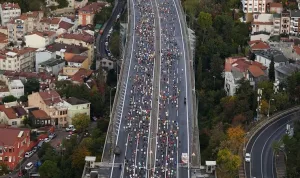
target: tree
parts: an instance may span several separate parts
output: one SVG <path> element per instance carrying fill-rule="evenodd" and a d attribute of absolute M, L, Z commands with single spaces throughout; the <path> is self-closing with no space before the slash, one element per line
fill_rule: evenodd
<path fill-rule="evenodd" d="M 28 96 L 26 95 L 22 95 L 19 99 L 22 103 L 23 101 L 23 103 L 28 101 Z"/>
<path fill-rule="evenodd" d="M 272 148 L 275 154 L 276 155 L 281 149 L 281 147 L 283 144 L 282 140 L 277 140 L 279 141 L 274 141 L 272 144 Z"/>
<path fill-rule="evenodd" d="M 272 56 L 270 65 L 269 66 L 269 72 L 268 70 L 269 74 L 268 72 L 269 78 L 269 80 L 273 82 L 275 81 L 275 70 L 274 66 L 275 68 L 274 64 L 275 66 L 274 60 L 274 56 Z"/>
<path fill-rule="evenodd" d="M 237 173 L 237 169 L 238 171 L 240 164 L 241 166 L 241 160 L 239 156 L 237 155 L 232 154 L 232 152 L 228 149 L 224 148 L 226 149 L 220 149 L 217 155 L 217 161 L 218 167 L 226 176 L 227 177 L 235 177 Z"/>
<path fill-rule="evenodd" d="M 2 102 L 5 103 L 13 102 L 17 100 L 17 98 L 12 95 L 8 95 L 10 96 L 6 96 L 2 98 Z"/>
<path fill-rule="evenodd" d="M 200 12 L 198 18 L 198 24 L 202 30 L 203 34 L 202 32 L 202 43 L 201 41 L 202 45 L 204 42 L 207 30 L 212 26 L 212 18 L 211 14 L 203 12 Z"/>
<path fill-rule="evenodd" d="M 260 109 L 260 113 L 266 115 L 268 114 L 269 106 L 268 101 L 267 101 L 263 99 L 261 101 Z"/>
<path fill-rule="evenodd" d="M 48 160 L 47 160 L 40 166 L 39 171 L 39 173 L 41 177 L 46 178 L 58 178 L 59 176 L 59 172 L 60 174 L 59 168 L 58 168 L 56 163 L 52 161 Z"/>
<path fill-rule="evenodd" d="M 89 116 L 85 113 L 79 113 L 81 114 L 77 114 L 72 118 L 72 122 L 75 127 L 77 131 L 81 132 L 85 130 L 87 128 L 88 128 L 90 121 L 90 120 Z"/>
<path fill-rule="evenodd" d="M 39 92 L 40 88 L 40 84 L 38 80 L 34 78 L 30 79 L 28 79 L 26 83 L 25 81 L 24 88 L 26 96 L 27 95 L 32 94 L 32 92 Z"/>
<path fill-rule="evenodd" d="M 240 127 L 242 126 L 238 126 L 236 127 L 232 127 L 228 128 L 226 134 L 227 132 L 227 140 L 223 143 L 223 147 L 225 147 L 231 150 L 231 152 L 236 153 L 238 153 L 238 151 L 241 145 L 242 145 L 244 141 L 245 131 Z"/>
<path fill-rule="evenodd" d="M 192 23 L 192 27 L 193 26 L 194 20 L 198 10 L 199 13 L 199 6 L 200 4 L 198 0 L 186 0 L 188 1 L 184 1 L 183 4 L 184 9 L 187 15 L 188 13 L 189 17 L 189 21 L 193 22 Z"/>
<path fill-rule="evenodd" d="M 114 57 L 116 57 L 118 59 L 120 56 L 120 36 L 118 31 L 114 31 L 116 32 L 113 32 L 112 36 L 111 36 L 109 44 L 109 48 Z"/>
<path fill-rule="evenodd" d="M 9 170 L 7 166 L 4 162 L 0 162 L 0 166 L 1 168 L 0 172 L 0 176 L 5 175 L 9 173 Z"/>
<path fill-rule="evenodd" d="M 57 0 L 58 5 L 59 3 L 58 8 L 64 8 L 68 6 L 68 1 L 66 0 Z"/>
<path fill-rule="evenodd" d="M 86 146 L 80 146 L 78 147 L 74 150 L 74 151 L 72 155 L 72 167 L 76 169 L 82 169 L 84 167 L 85 161 L 85 156 L 88 156 L 92 154 L 88 151 L 88 150 Z"/>

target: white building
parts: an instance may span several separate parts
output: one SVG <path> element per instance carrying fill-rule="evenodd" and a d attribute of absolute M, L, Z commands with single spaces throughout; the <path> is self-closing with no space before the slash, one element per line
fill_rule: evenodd
<path fill-rule="evenodd" d="M 273 28 L 273 14 L 253 14 L 252 30 L 252 34 L 258 33 L 261 32 L 271 33 Z"/>
<path fill-rule="evenodd" d="M 36 31 L 33 32 L 25 36 L 25 42 L 27 47 L 38 48 L 44 48 L 48 45 L 54 42 L 56 35 L 56 33 L 51 31 L 44 31 L 42 32 Z"/>
<path fill-rule="evenodd" d="M 1 16 L 1 23 L 3 26 L 13 18 L 17 17 L 21 15 L 21 10 L 18 4 L 17 3 L 13 3 L 7 2 L 9 3 L 5 3 L 1 4 L 0 12 Z"/>
<path fill-rule="evenodd" d="M 77 114 L 88 114 L 86 115 L 90 116 L 90 102 L 85 100 L 76 98 L 74 97 L 70 97 L 64 101 L 64 103 L 68 108 L 68 115 L 67 120 L 68 124 L 72 124 L 72 118 Z"/>
<path fill-rule="evenodd" d="M 38 68 L 38 72 L 45 72 L 53 74 L 54 74 L 56 77 L 61 70 L 62 70 L 65 65 L 65 60 L 59 57 L 60 58 L 55 58 L 57 57 L 53 58 L 52 58 L 39 64 Z"/>
<path fill-rule="evenodd" d="M 271 62 L 272 56 L 274 59 L 274 67 L 282 66 L 288 64 L 288 59 L 284 56 L 282 52 L 275 49 L 268 49 L 270 50 L 260 51 L 254 51 L 255 57 L 256 55 L 255 61 L 256 61 L 263 64 L 265 66 L 269 68 Z"/>
<path fill-rule="evenodd" d="M 21 80 L 10 80 L 12 81 L 8 81 L 8 87 L 11 95 L 16 96 L 14 97 L 18 98 L 24 95 L 24 86 Z"/>
<path fill-rule="evenodd" d="M 293 10 L 291 11 L 290 12 L 290 19 L 291 17 L 290 26 L 290 35 L 295 35 L 293 36 L 299 35 L 299 28 L 298 24 L 300 17 L 300 10 Z"/>
<path fill-rule="evenodd" d="M 51 52 L 47 50 L 44 48 L 38 48 L 40 49 L 36 50 L 36 54 L 35 67 L 35 71 L 38 71 L 39 65 L 39 64 L 48 60 L 52 58 L 55 58 L 56 54 L 55 52 Z"/>
<path fill-rule="evenodd" d="M 241 0 L 242 6 L 243 4 L 243 9 L 244 13 L 266 13 L 266 0 Z"/>

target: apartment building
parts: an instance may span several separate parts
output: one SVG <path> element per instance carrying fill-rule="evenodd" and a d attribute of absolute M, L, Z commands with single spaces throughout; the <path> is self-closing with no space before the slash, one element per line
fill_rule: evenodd
<path fill-rule="evenodd" d="M 0 128 L 0 142 L 2 143 L 0 146 L 0 161 L 4 163 L 8 166 L 8 168 L 12 170 L 16 168 L 23 158 L 26 151 L 30 150 L 30 129 L 12 128 L 8 128 L 4 127 L 6 128 Z"/>
<path fill-rule="evenodd" d="M 32 32 L 38 28 L 38 24 L 44 14 L 42 11 L 36 11 L 32 12 L 29 12 L 25 13 L 18 17 L 14 19 L 7 23 L 8 31 L 8 35 L 9 41 L 15 42 L 18 41 L 23 41 L 24 35 L 26 35 L 28 33 Z"/>
<path fill-rule="evenodd" d="M 253 14 L 254 20 L 253 18 L 252 27 L 252 34 L 262 33 L 266 33 L 271 34 L 273 29 L 273 14 Z"/>
<path fill-rule="evenodd" d="M 266 13 L 266 2 L 268 1 L 264 0 L 242 0 L 241 3 L 242 1 L 243 9 L 244 13 Z"/>
<path fill-rule="evenodd" d="M 33 69 L 35 57 L 35 48 L 25 48 L 17 49 L 15 48 L 9 51 L 5 50 L 0 51 L 0 58 L 3 60 L 0 60 L 0 70 L 20 71 L 29 71 Z"/>
<path fill-rule="evenodd" d="M 281 28 L 281 15 L 276 13 L 274 13 L 273 16 L 273 24 L 272 35 L 280 35 L 281 33 L 280 26 Z"/>
<path fill-rule="evenodd" d="M 283 7 L 281 3 L 271 2 L 272 3 L 268 3 L 267 6 L 267 12 L 270 13 L 276 13 L 280 14 L 283 10 Z"/>
<path fill-rule="evenodd" d="M 61 18 L 57 18 L 55 17 L 53 18 L 49 17 L 45 17 L 41 19 L 38 25 L 38 31 L 57 31 L 59 28 L 59 24 L 61 20 Z"/>
<path fill-rule="evenodd" d="M 6 23 L 10 21 L 12 19 L 17 17 L 21 15 L 21 10 L 19 5 L 17 4 L 19 3 L 13 3 L 7 2 L 2 4 L 1 5 L 0 12 L 1 18 L 1 22 L 2 26 L 6 25 Z"/>
<path fill-rule="evenodd" d="M 296 36 L 300 35 L 299 34 L 300 29 L 298 24 L 299 23 L 300 15 L 300 10 L 294 10 L 290 11 L 290 19 L 291 17 L 290 26 L 290 35 Z"/>
<path fill-rule="evenodd" d="M 44 111 L 50 116 L 52 121 L 52 125 L 56 125 L 60 127 L 66 127 L 68 123 L 67 122 L 67 114 L 68 108 L 64 103 L 59 94 L 54 90 L 46 90 L 48 91 L 44 91 L 33 93 L 28 96 L 28 106 L 38 107 L 39 108 Z"/>
<path fill-rule="evenodd" d="M 48 45 L 54 42 L 54 41 L 56 37 L 56 33 L 52 31 L 34 31 L 24 36 L 26 45 L 27 47 L 36 48 L 44 48 Z"/>
<path fill-rule="evenodd" d="M 59 36 L 58 35 L 57 39 L 54 41 L 58 43 L 63 43 L 71 45 L 72 44 L 88 48 L 88 63 L 89 67 L 91 65 L 93 60 L 94 60 L 94 36 L 90 35 L 86 33 L 82 32 L 83 33 L 66 33 Z"/>
<path fill-rule="evenodd" d="M 72 118 L 77 114 L 88 114 L 86 115 L 90 116 L 90 102 L 86 100 L 82 99 L 79 99 L 74 97 L 70 97 L 64 101 L 66 105 L 68 108 L 68 116 L 67 118 L 68 124 L 72 124 Z"/>
<path fill-rule="evenodd" d="M 79 25 L 83 25 L 92 24 L 93 26 L 93 22 L 95 14 L 101 10 L 101 9 L 107 5 L 109 5 L 105 2 L 94 2 L 92 3 L 87 5 L 83 7 L 78 10 L 79 24 Z"/>
<path fill-rule="evenodd" d="M 283 34 L 290 34 L 290 21 L 291 23 L 290 12 L 288 11 L 284 11 L 281 14 L 280 32 L 281 31 L 280 33 Z"/>

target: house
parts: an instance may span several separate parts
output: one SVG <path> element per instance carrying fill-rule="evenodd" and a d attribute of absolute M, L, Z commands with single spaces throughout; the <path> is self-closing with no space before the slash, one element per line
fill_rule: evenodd
<path fill-rule="evenodd" d="M 70 44 L 58 43 L 54 43 L 52 44 L 47 46 L 46 49 L 48 51 L 53 52 L 60 56 L 66 60 L 72 59 L 71 58 L 75 55 L 77 55 L 88 56 L 88 48 L 76 45 Z"/>
<path fill-rule="evenodd" d="M 296 63 L 295 64 L 291 63 L 286 65 L 275 67 L 275 80 L 281 82 L 285 80 L 286 78 L 290 76 L 294 73 L 300 71 L 300 65 Z"/>
<path fill-rule="evenodd" d="M 94 24 L 93 23 L 94 17 L 96 13 L 100 11 L 101 9 L 107 5 L 107 3 L 105 2 L 93 2 L 83 7 L 78 10 L 79 24 L 80 25 Z"/>
<path fill-rule="evenodd" d="M 270 47 L 267 43 L 260 40 L 255 40 L 253 41 L 249 41 L 248 43 L 250 47 L 251 52 L 259 50 L 266 50 L 270 49 Z"/>
<path fill-rule="evenodd" d="M 30 131 L 29 129 L 19 128 L 8 128 L 4 127 L 6 128 L 0 128 L 0 144 L 1 142 L 0 151 L 0 159 L 3 163 L 7 165 L 10 170 L 12 170 L 16 168 L 19 163 L 23 160 L 25 152 L 30 150 Z"/>
<path fill-rule="evenodd" d="M 248 80 L 250 81 L 250 85 L 254 87 L 255 89 L 258 82 L 259 82 L 267 79 L 266 70 L 267 68 L 260 63 L 253 61 L 249 60 L 245 57 L 231 57 L 225 59 L 225 79 L 224 88 L 227 94 L 227 95 L 232 96 L 234 95 L 239 86 L 239 81 L 242 79 Z"/>
<path fill-rule="evenodd" d="M 72 67 L 79 68 L 89 69 L 89 61 L 87 56 L 75 55 L 73 57 L 67 60 L 66 59 L 67 65 L 68 67 Z"/>
<path fill-rule="evenodd" d="M 27 47 L 36 48 L 44 48 L 48 45 L 53 43 L 56 37 L 56 33 L 51 31 L 42 31 L 44 32 L 38 31 L 34 31 L 24 36 L 26 45 Z"/>
<path fill-rule="evenodd" d="M 290 16 L 290 12 L 288 11 L 283 11 L 281 14 L 281 21 L 280 26 L 281 24 L 280 28 L 280 32 L 281 30 L 280 34 L 290 34 L 290 20 L 291 20 Z"/>
<path fill-rule="evenodd" d="M 80 99 L 73 97 L 71 97 L 63 101 L 65 102 L 67 107 L 68 107 L 68 115 L 67 120 L 69 124 L 72 124 L 72 118 L 77 114 L 88 114 L 86 115 L 90 116 L 90 102 L 86 100 Z"/>
<path fill-rule="evenodd" d="M 28 114 L 27 113 L 23 107 L 19 106 L 9 107 L 5 105 L 0 105 L 0 110 L 1 124 L 9 125 L 13 127 L 19 127 L 24 125 L 23 122 L 24 117 Z"/>
<path fill-rule="evenodd" d="M 253 0 L 243 0 L 242 1 L 241 0 L 242 6 L 244 13 L 259 13 L 263 14 L 266 13 L 266 0 L 261 0 L 257 1 Z"/>
<path fill-rule="evenodd" d="M 3 50 L 8 44 L 8 36 L 5 34 L 1 32 L 0 33 L 0 50 Z"/>
<path fill-rule="evenodd" d="M 268 13 L 275 13 L 280 14 L 283 10 L 283 8 L 282 3 L 271 2 L 267 4 L 267 9 Z"/>
<path fill-rule="evenodd" d="M 51 117 L 44 111 L 37 108 L 38 109 L 33 109 L 29 111 L 29 119 L 31 119 L 32 123 L 36 126 L 46 126 L 51 125 Z"/>
<path fill-rule="evenodd" d="M 100 63 L 96 63 L 96 67 L 100 65 L 101 65 L 102 68 L 109 70 L 113 69 L 115 65 L 114 66 L 114 61 L 110 59 L 106 58 L 102 58 L 99 62 Z"/>
<path fill-rule="evenodd" d="M 66 127 L 67 125 L 67 109 L 69 109 L 65 106 L 63 101 L 58 93 L 54 90 L 49 90 L 45 91 L 42 91 L 34 93 L 28 96 L 28 106 L 37 107 L 46 112 L 51 118 L 51 124 L 60 127 Z"/>
<path fill-rule="evenodd" d="M 0 64 L 0 70 L 22 71 L 29 71 L 33 69 L 35 57 L 35 53 L 36 49 L 34 48 L 29 48 L 25 47 L 27 48 L 22 48 L 16 49 L 18 48 L 14 48 L 11 50 L 4 50 L 0 51 L 0 59 L 1 57 Z"/>
<path fill-rule="evenodd" d="M 251 41 L 256 40 L 258 40 L 267 41 L 272 33 L 273 33 L 273 14 L 253 14 L 253 21 L 251 25 L 252 26 L 251 35 Z"/>
<path fill-rule="evenodd" d="M 7 85 L 8 85 L 9 90 L 10 94 L 17 98 L 19 98 L 24 95 L 24 86 L 21 80 L 9 80 Z"/>
<path fill-rule="evenodd" d="M 47 50 L 45 49 L 47 48 L 40 48 L 36 50 L 36 54 L 35 67 L 35 71 L 40 71 L 38 70 L 39 68 L 39 64 L 53 58 L 59 58 L 57 57 L 61 58 L 61 56 L 57 56 L 55 52 L 51 52 Z"/>
<path fill-rule="evenodd" d="M 38 30 L 41 31 L 52 31 L 56 32 L 59 28 L 59 24 L 61 20 L 61 18 L 54 17 L 54 18 L 49 17 L 45 17 L 41 19 L 38 25 Z"/>
<path fill-rule="evenodd" d="M 93 72 L 94 71 L 82 68 L 66 67 L 64 67 L 62 73 L 61 72 L 58 76 L 58 81 L 65 80 L 70 80 L 75 84 L 82 84 L 84 83 L 92 76 Z"/>
<path fill-rule="evenodd" d="M 60 21 L 58 29 L 56 32 L 58 35 L 65 33 L 69 33 L 73 31 L 74 29 L 74 24 L 69 22 L 64 21 Z"/>
<path fill-rule="evenodd" d="M 297 36 L 299 35 L 300 27 L 298 25 L 300 17 L 300 10 L 291 10 L 290 13 L 290 19 L 291 17 L 290 26 L 290 35 Z"/>
<path fill-rule="evenodd" d="M 83 33 L 65 33 L 57 37 L 57 38 L 55 41 L 55 42 L 60 43 L 69 44 L 69 45 L 73 44 L 88 48 L 88 52 L 89 66 L 91 65 L 93 60 L 94 60 L 94 36 L 90 35 L 86 33 L 82 32 Z"/>
<path fill-rule="evenodd" d="M 262 51 L 254 51 L 254 53 L 256 56 L 255 61 L 261 63 L 268 68 L 270 65 L 272 57 L 274 60 L 274 66 L 276 67 L 288 64 L 288 60 L 283 54 L 281 51 L 274 49 L 268 49 L 270 50 Z"/>
<path fill-rule="evenodd" d="M 8 31 L 8 35 L 9 41 L 14 42 L 22 42 L 24 36 L 28 33 L 32 32 L 38 28 L 38 24 L 44 14 L 43 11 L 32 11 L 34 12 L 30 12 L 24 13 L 20 16 L 13 19 L 7 23 Z"/>
<path fill-rule="evenodd" d="M 17 17 L 21 15 L 21 10 L 20 6 L 16 3 L 4 2 L 6 3 L 1 4 L 0 12 L 1 18 L 1 22 L 2 26 L 6 25 L 6 23 L 10 21 L 13 18 Z"/>
<path fill-rule="evenodd" d="M 280 31 L 281 25 L 281 15 L 276 13 L 274 13 L 273 16 L 273 31 L 272 31 L 274 36 L 282 34 L 281 33 L 281 29 Z"/>
<path fill-rule="evenodd" d="M 75 0 L 74 3 L 74 7 L 75 9 L 79 9 L 85 6 L 86 6 L 86 5 L 88 2 L 88 0 L 84 0 L 78 1 Z"/>
<path fill-rule="evenodd" d="M 61 71 L 65 65 L 65 60 L 59 57 L 60 58 L 52 58 L 39 64 L 38 68 L 38 72 L 45 72 L 50 73 L 57 76 L 60 70 Z"/>

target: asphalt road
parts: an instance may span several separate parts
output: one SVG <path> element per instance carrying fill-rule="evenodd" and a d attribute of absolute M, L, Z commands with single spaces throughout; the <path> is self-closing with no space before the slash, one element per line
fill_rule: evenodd
<path fill-rule="evenodd" d="M 264 127 L 258 132 L 253 136 L 246 146 L 246 153 L 251 153 L 251 159 L 250 163 L 245 162 L 245 170 L 247 178 L 277 178 L 274 165 L 274 152 L 272 148 L 272 143 L 277 140 L 280 140 L 285 133 L 287 124 L 292 124 L 295 119 L 300 119 L 296 116 L 300 113 L 298 111 L 284 116 L 279 119 L 272 122 Z"/>
<path fill-rule="evenodd" d="M 115 6 L 110 18 L 109 18 L 103 31 L 102 35 L 98 35 L 96 41 L 97 51 L 97 55 L 101 57 L 101 58 L 106 57 L 107 57 L 105 42 L 107 41 L 108 33 L 109 35 L 109 30 L 113 27 L 118 15 L 122 13 L 126 5 L 127 0 L 118 0 L 116 5 Z"/>

